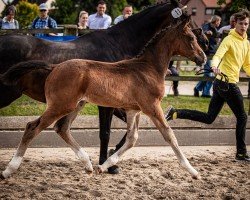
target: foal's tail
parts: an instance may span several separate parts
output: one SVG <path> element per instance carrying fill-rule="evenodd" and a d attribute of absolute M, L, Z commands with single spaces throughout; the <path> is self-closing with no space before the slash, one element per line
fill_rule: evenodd
<path fill-rule="evenodd" d="M 26 74 L 34 70 L 40 70 L 42 69 L 48 71 L 52 71 L 53 69 L 50 65 L 43 61 L 34 60 L 32 61 L 21 62 L 15 65 L 8 69 L 4 74 L 0 74 L 0 81 L 5 84 L 8 85 L 16 85 L 19 80 Z"/>

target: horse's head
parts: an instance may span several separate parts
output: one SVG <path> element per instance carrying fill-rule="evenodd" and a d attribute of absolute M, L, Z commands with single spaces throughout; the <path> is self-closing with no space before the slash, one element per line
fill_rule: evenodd
<path fill-rule="evenodd" d="M 189 25 L 192 30 L 192 31 L 196 37 L 199 45 L 200 45 L 204 52 L 205 51 L 208 49 L 209 41 L 207 37 L 204 33 L 202 29 L 203 28 L 198 27 L 198 25 L 191 19 L 190 23 L 189 24 Z"/>
<path fill-rule="evenodd" d="M 173 44 L 174 50 L 174 54 L 176 54 L 187 57 L 188 58 L 195 62 L 197 65 L 201 65 L 205 63 L 207 58 L 205 54 L 199 45 L 196 37 L 192 31 L 190 27 L 190 17 L 188 17 L 182 21 L 181 24 L 176 27 L 177 28 L 172 29 L 172 34 L 174 34 L 175 39 Z"/>

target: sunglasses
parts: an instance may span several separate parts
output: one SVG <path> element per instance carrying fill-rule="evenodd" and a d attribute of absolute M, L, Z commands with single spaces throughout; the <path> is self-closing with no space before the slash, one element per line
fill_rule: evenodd
<path fill-rule="evenodd" d="M 40 12 L 46 12 L 48 10 L 40 10 Z"/>

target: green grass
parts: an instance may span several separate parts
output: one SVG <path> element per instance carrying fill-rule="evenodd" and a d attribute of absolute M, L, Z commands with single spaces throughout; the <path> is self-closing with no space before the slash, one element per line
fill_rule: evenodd
<path fill-rule="evenodd" d="M 42 103 L 40 103 L 24 95 L 23 96 L 14 102 L 9 106 L 2 109 L 0 109 L 0 116 L 26 116 L 41 115 L 45 109 L 46 105 Z M 211 98 L 198 98 L 190 96 L 181 96 L 175 97 L 170 95 L 170 96 L 164 98 L 162 102 L 162 106 L 163 110 L 165 110 L 167 106 L 172 105 L 177 108 L 193 109 L 205 112 L 207 111 L 210 99 Z M 87 104 L 83 110 L 81 111 L 81 115 L 97 115 L 98 111 L 97 106 L 96 106 L 92 104 Z M 225 104 L 221 112 L 220 111 L 220 115 L 232 115 L 232 113 L 229 107 Z M 246 113 L 248 111 L 249 107 L 249 102 L 246 98 L 244 101 Z"/>

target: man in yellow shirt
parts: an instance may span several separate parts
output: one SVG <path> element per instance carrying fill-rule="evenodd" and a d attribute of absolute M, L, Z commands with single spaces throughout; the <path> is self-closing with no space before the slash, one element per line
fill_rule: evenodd
<path fill-rule="evenodd" d="M 205 123 L 210 124 L 216 119 L 224 104 L 226 102 L 237 118 L 236 131 L 236 146 L 237 150 L 236 155 L 236 160 L 250 161 L 247 151 L 245 141 L 246 126 L 247 120 L 247 115 L 244 109 L 243 98 L 242 94 L 237 84 L 239 77 L 241 66 L 249 77 L 250 75 L 250 44 L 247 39 L 247 35 L 246 33 L 249 26 L 249 20 L 250 14 L 248 10 L 243 10 L 235 14 L 236 25 L 234 29 L 231 30 L 228 36 L 224 38 L 214 56 L 213 57 L 211 67 L 216 76 L 213 87 L 213 95 L 211 99 L 207 113 L 199 112 L 201 111 L 182 109 L 176 109 L 171 106 L 168 109 L 166 113 L 166 119 L 169 120 L 179 118 L 184 119 L 188 119 Z"/>

